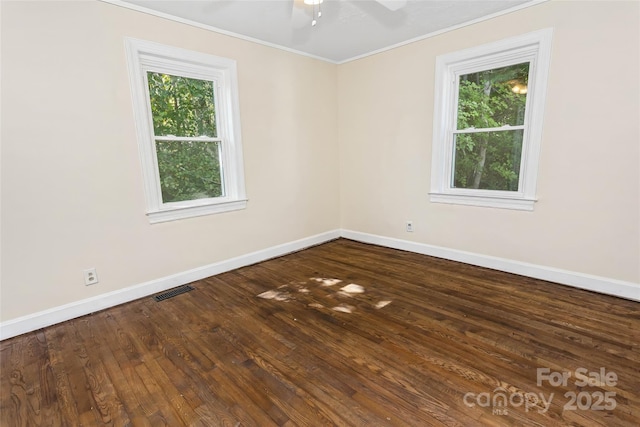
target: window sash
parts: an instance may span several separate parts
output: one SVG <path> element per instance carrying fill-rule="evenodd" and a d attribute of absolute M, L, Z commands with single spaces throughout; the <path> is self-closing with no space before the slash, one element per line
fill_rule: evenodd
<path fill-rule="evenodd" d="M 524 129 L 500 129 L 496 133 L 502 131 L 511 133 L 513 135 L 517 135 L 518 130 L 522 130 L 522 134 L 520 140 L 519 157 L 518 162 L 513 162 L 509 169 L 513 168 L 517 163 L 518 171 L 517 180 L 518 184 L 517 189 L 512 190 L 498 189 L 474 188 L 455 185 L 457 166 L 457 162 L 461 156 L 464 160 L 464 155 L 460 156 L 457 151 L 457 146 L 456 135 L 453 136 L 450 142 L 451 146 L 451 162 L 449 174 L 450 180 L 447 187 L 451 190 L 474 193 L 480 191 L 491 193 L 506 195 L 513 195 L 522 194 L 523 189 L 522 176 L 522 171 L 525 159 L 523 154 L 524 144 Z M 497 142 L 493 140 L 489 140 L 487 144 L 487 151 L 485 154 L 485 161 L 492 158 L 490 149 L 496 146 Z M 491 170 L 485 163 L 480 184 L 485 179 L 491 179 Z M 464 133 L 458 133 L 457 135 L 479 135 L 486 132 L 466 132 Z M 511 155 L 513 155 L 513 151 L 515 147 L 511 146 Z M 495 176 L 492 178 L 495 180 Z"/>
<path fill-rule="evenodd" d="M 519 60 L 513 61 L 505 61 L 497 62 L 498 65 L 481 69 L 470 67 L 463 72 L 456 75 L 454 88 L 452 93 L 453 97 L 451 104 L 453 111 L 449 112 L 454 118 L 449 122 L 451 126 L 448 130 L 448 136 L 445 143 L 448 153 L 444 171 L 446 175 L 444 185 L 444 189 L 447 193 L 473 196 L 480 197 L 492 196 L 499 197 L 524 197 L 524 172 L 526 165 L 527 139 L 527 131 L 529 119 L 529 106 L 532 97 L 528 96 L 526 101 L 523 125 L 505 125 L 500 127 L 482 128 L 475 128 L 457 129 L 457 113 L 459 105 L 459 78 L 460 74 L 467 74 L 477 72 L 485 71 L 526 62 L 533 62 Z M 520 160 L 520 164 L 517 190 L 478 189 L 457 187 L 454 186 L 456 161 L 456 149 L 455 138 L 457 135 L 510 131 L 523 130 L 522 153 Z"/>

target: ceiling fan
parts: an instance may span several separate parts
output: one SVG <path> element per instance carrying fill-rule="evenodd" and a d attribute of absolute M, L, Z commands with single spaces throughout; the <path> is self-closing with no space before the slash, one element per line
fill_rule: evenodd
<path fill-rule="evenodd" d="M 309 14 L 311 14 L 311 26 L 315 26 L 318 20 L 322 15 L 322 9 L 324 0 L 292 0 L 292 20 L 294 27 L 299 28 L 309 24 Z M 371 0 L 371 1 L 379 4 L 391 11 L 396 11 L 403 8 L 407 4 L 407 0 Z M 338 0 L 342 2 L 347 0 Z"/>

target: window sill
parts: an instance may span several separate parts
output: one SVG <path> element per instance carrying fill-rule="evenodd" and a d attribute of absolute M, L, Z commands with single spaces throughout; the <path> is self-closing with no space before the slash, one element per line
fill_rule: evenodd
<path fill-rule="evenodd" d="M 220 202 L 213 204 L 199 205 L 176 207 L 172 207 L 146 213 L 151 224 L 171 221 L 207 215 L 244 209 L 246 208 L 247 200 L 245 199 L 241 199 L 237 200 Z"/>
<path fill-rule="evenodd" d="M 469 195 L 442 193 L 430 193 L 430 201 L 434 203 L 441 203 L 454 204 L 507 209 L 529 211 L 533 211 L 534 207 L 535 199 L 529 199 L 518 197 L 505 197 L 481 195 Z"/>

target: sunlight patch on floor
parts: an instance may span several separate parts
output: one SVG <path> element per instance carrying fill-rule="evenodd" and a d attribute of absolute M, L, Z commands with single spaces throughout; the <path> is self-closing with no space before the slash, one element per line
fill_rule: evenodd
<path fill-rule="evenodd" d="M 342 282 L 342 280 L 333 278 L 319 278 L 313 277 L 309 279 L 323 284 L 323 286 L 333 286 L 337 284 Z"/>
<path fill-rule="evenodd" d="M 277 289 L 263 292 L 257 295 L 260 298 L 282 302 L 299 301 L 308 307 L 320 310 L 325 308 L 337 312 L 350 314 L 355 312 L 357 307 L 362 309 L 371 308 L 378 310 L 387 306 L 393 301 L 380 298 L 380 293 L 371 287 L 367 290 L 364 286 L 354 283 L 350 283 L 338 289 L 329 289 L 333 286 L 343 282 L 343 280 L 336 278 L 312 277 L 307 281 L 293 281 L 287 284 L 280 285 Z M 343 303 L 341 300 L 349 299 L 351 304 Z M 317 301 L 328 300 L 323 304 Z"/>

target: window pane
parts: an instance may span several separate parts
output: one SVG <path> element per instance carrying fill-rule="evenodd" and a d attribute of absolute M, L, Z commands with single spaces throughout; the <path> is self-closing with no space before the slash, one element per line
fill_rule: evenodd
<path fill-rule="evenodd" d="M 523 125 L 527 93 L 529 62 L 510 66 L 463 75 L 459 76 L 459 92 L 457 118 L 457 129 L 478 128 L 487 128 L 500 127 L 506 125 Z"/>
<path fill-rule="evenodd" d="M 200 136 L 217 137 L 215 111 L 213 81 L 208 81 L 158 73 L 148 72 L 149 91 L 155 137 L 171 135 L 185 137 L 195 137 Z"/>
<path fill-rule="evenodd" d="M 489 132 L 466 134 L 459 134 L 454 136 L 455 155 L 453 179 L 453 187 L 458 188 L 518 191 L 520 166 L 522 152 L 523 130 L 514 130 L 512 131 Z"/>
<path fill-rule="evenodd" d="M 223 191 L 219 154 L 219 142 L 187 141 L 156 141 L 156 145 L 162 195 L 162 199 L 164 203 L 224 196 Z"/>

